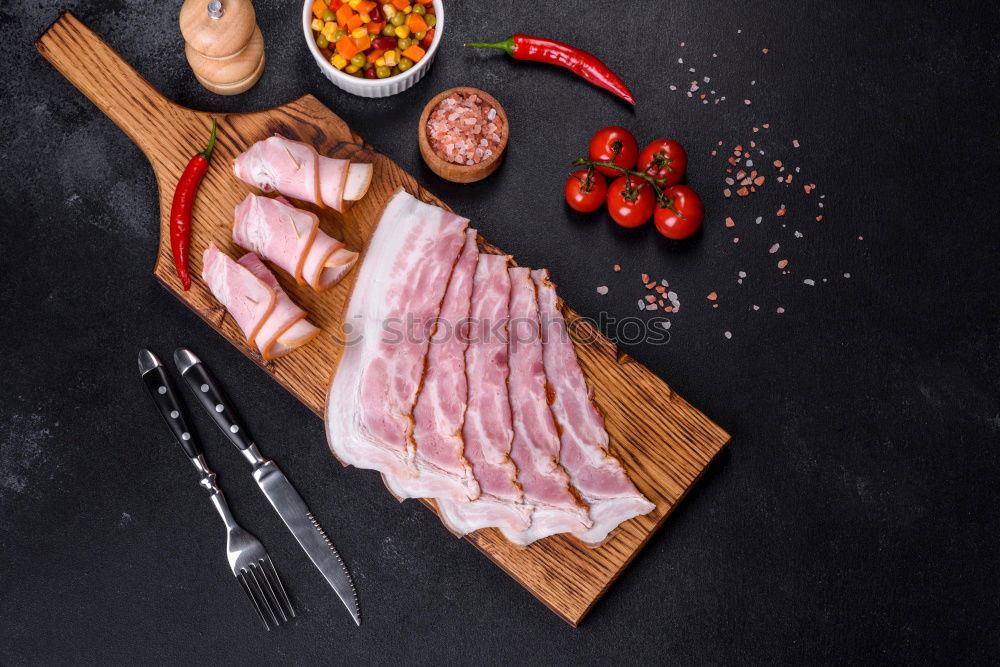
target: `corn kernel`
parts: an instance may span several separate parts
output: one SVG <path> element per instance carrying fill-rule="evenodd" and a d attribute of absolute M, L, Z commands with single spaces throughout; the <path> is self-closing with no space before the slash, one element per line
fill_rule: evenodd
<path fill-rule="evenodd" d="M 337 31 L 338 27 L 336 22 L 327 22 L 324 26 L 321 34 L 326 37 L 328 41 L 333 41 L 333 34 Z"/>
<path fill-rule="evenodd" d="M 393 67 L 398 64 L 398 56 L 397 51 L 393 50 L 389 50 L 384 54 L 383 58 L 385 66 Z"/>
<path fill-rule="evenodd" d="M 381 7 L 386 20 L 390 20 L 398 11 L 390 4 L 385 4 Z"/>
<path fill-rule="evenodd" d="M 323 21 L 318 18 L 314 18 L 311 23 L 311 30 L 318 32 L 322 31 L 325 26 Z"/>
<path fill-rule="evenodd" d="M 371 20 L 370 15 L 367 13 L 361 13 L 360 16 L 362 20 L 362 22 L 366 24 L 370 22 Z"/>
<path fill-rule="evenodd" d="M 410 33 L 409 26 L 403 25 L 395 27 L 394 32 L 397 37 L 401 39 L 409 37 Z"/>
<path fill-rule="evenodd" d="M 384 57 L 384 56 L 377 59 L 376 58 L 375 65 L 378 66 L 384 66 L 386 65 L 386 61 Z"/>
<path fill-rule="evenodd" d="M 345 71 L 348 73 L 352 74 L 358 71 L 360 68 L 359 66 L 352 64 L 346 66 Z"/>
<path fill-rule="evenodd" d="M 412 6 L 409 5 L 405 7 L 403 11 L 404 13 L 408 14 L 412 12 Z"/>
<path fill-rule="evenodd" d="M 363 37 L 367 36 L 368 32 L 366 27 L 360 27 L 351 32 L 351 36 L 356 39 L 359 39 Z"/>
<path fill-rule="evenodd" d="M 363 0 L 348 0 L 348 4 L 352 9 L 356 9 L 358 6 L 362 1 Z"/>
<path fill-rule="evenodd" d="M 331 64 L 339 70 L 343 70 L 349 61 L 340 54 L 336 52 L 331 59 Z"/>

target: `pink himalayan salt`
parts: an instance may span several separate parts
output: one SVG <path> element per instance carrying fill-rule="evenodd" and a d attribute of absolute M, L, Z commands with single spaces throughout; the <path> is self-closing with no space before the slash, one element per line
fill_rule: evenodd
<path fill-rule="evenodd" d="M 431 147 L 440 158 L 453 163 L 471 166 L 491 157 L 499 146 L 503 129 L 503 122 L 495 109 L 475 94 L 467 95 L 460 93 L 453 93 L 438 104 L 429 116 L 426 130 Z"/>

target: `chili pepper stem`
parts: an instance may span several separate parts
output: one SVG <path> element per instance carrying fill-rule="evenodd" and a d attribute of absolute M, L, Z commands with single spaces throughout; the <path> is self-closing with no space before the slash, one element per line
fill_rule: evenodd
<path fill-rule="evenodd" d="M 213 118 L 213 124 L 210 137 L 210 140 L 206 149 L 198 154 L 199 155 L 208 161 L 210 161 L 216 141 L 217 131 L 217 119 Z"/>
<path fill-rule="evenodd" d="M 464 47 L 473 48 L 495 48 L 505 50 L 509 55 L 513 56 L 514 46 L 513 37 L 511 37 L 506 40 L 496 43 L 492 43 L 476 42 L 463 44 Z"/>
<path fill-rule="evenodd" d="M 667 208 L 680 216 L 682 214 L 673 207 L 673 199 L 668 197 L 664 193 L 664 184 L 665 178 L 654 178 L 643 172 L 622 167 L 616 164 L 612 161 L 605 161 L 591 160 L 584 158 L 579 158 L 572 163 L 572 166 L 586 166 L 592 169 L 596 166 L 610 167 L 621 172 L 627 176 L 626 189 L 630 191 L 631 185 L 631 177 L 633 176 L 645 179 L 653 189 L 656 196 L 657 203 L 663 208 Z"/>

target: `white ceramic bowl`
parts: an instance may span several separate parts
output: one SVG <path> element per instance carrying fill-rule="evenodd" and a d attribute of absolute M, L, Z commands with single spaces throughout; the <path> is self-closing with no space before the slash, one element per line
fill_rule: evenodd
<path fill-rule="evenodd" d="M 312 0 L 305 0 L 302 17 L 302 27 L 307 46 L 324 76 L 341 89 L 358 96 L 373 98 L 387 97 L 405 91 L 421 80 L 430 67 L 434 59 L 443 34 L 445 20 L 442 0 L 433 0 L 432 4 L 435 11 L 436 21 L 434 38 L 424 57 L 406 72 L 383 79 L 366 79 L 349 75 L 339 70 L 323 57 L 317 45 L 311 28 L 312 14 Z"/>

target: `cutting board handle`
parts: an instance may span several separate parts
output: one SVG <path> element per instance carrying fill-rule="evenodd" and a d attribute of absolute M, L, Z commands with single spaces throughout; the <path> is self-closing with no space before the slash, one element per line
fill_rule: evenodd
<path fill-rule="evenodd" d="M 200 114 L 170 102 L 129 65 L 107 43 L 68 11 L 62 14 L 35 43 L 36 48 L 48 61 L 124 131 L 152 161 L 161 148 L 183 138 L 179 127 L 183 121 Z"/>

